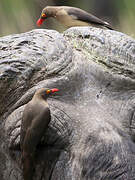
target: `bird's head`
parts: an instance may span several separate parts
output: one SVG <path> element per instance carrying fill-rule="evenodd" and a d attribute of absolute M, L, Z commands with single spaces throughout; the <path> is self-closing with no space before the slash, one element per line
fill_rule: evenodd
<path fill-rule="evenodd" d="M 53 6 L 48 6 L 43 9 L 41 14 L 40 17 L 37 22 L 37 26 L 41 26 L 44 21 L 48 18 L 51 17 L 55 17 L 56 15 L 57 10 L 55 9 L 58 9 L 53 7 Z"/>
<path fill-rule="evenodd" d="M 36 98 L 37 96 L 42 98 L 45 99 L 59 91 L 60 90 L 56 88 L 50 89 L 40 88 L 42 89 L 37 90 L 35 94 Z"/>

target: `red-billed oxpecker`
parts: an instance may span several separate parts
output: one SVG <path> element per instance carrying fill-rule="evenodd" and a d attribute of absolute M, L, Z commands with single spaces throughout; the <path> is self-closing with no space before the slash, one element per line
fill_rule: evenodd
<path fill-rule="evenodd" d="M 22 155 L 23 175 L 24 180 L 31 180 L 33 179 L 34 165 L 34 160 L 36 149 L 36 148 L 47 129 L 48 125 L 51 120 L 51 116 L 49 106 L 47 102 L 47 98 L 52 95 L 59 91 L 58 89 L 47 89 L 43 88 L 38 90 L 37 90 L 33 97 L 31 101 L 26 105 L 24 110 L 22 119 L 21 132 L 20 142 Z"/>
<path fill-rule="evenodd" d="M 69 28 L 69 27 L 78 26 L 93 26 L 102 28 L 105 27 L 109 29 L 112 29 L 111 25 L 108 23 L 87 12 L 79 8 L 72 7 L 66 6 L 48 6 L 43 9 L 40 17 L 37 22 L 38 27 L 39 26 L 43 25 L 42 24 L 46 19 L 51 17 L 54 18 L 66 27 Z"/>

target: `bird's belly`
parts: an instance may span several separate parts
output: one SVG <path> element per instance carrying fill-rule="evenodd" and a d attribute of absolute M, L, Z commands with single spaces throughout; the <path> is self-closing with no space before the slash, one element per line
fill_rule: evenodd
<path fill-rule="evenodd" d="M 69 17 L 65 16 L 61 17 L 57 17 L 56 19 L 62 24 L 66 27 L 80 26 L 90 26 L 90 24 L 79 20 L 73 19 Z"/>

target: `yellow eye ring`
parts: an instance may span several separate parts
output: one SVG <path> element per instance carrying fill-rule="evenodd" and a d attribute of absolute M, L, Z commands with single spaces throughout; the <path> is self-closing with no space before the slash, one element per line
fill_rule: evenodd
<path fill-rule="evenodd" d="M 46 90 L 46 93 L 49 94 L 50 94 L 51 90 Z"/>
<path fill-rule="evenodd" d="M 46 17 L 46 13 L 45 15 L 43 12 L 42 17 Z"/>

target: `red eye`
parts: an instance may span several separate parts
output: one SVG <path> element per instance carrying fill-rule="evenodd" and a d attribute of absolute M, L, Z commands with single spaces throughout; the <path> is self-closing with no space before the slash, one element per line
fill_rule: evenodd
<path fill-rule="evenodd" d="M 47 90 L 46 93 L 49 94 L 51 93 L 51 90 Z"/>
<path fill-rule="evenodd" d="M 46 14 L 43 13 L 41 16 L 43 17 L 47 17 Z"/>

